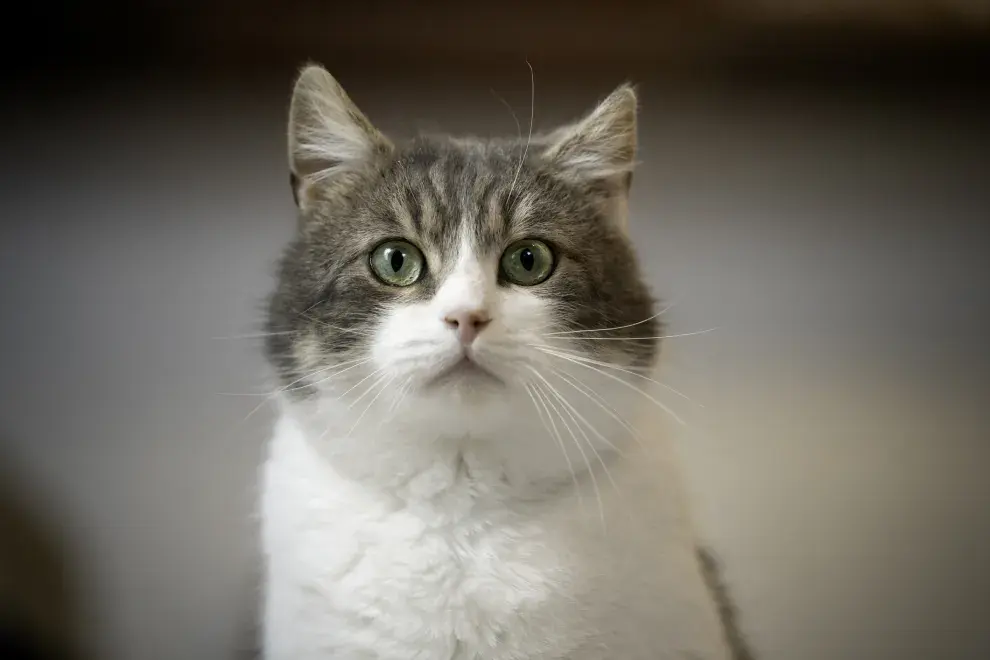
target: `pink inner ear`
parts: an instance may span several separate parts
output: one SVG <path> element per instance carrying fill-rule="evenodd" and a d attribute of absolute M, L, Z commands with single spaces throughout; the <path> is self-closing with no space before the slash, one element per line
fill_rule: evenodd
<path fill-rule="evenodd" d="M 544 151 L 544 157 L 557 166 L 564 177 L 576 181 L 596 181 L 609 180 L 618 188 L 628 188 L 625 176 L 634 168 L 637 143 L 636 95 L 631 86 L 622 85 L 603 101 L 586 117 L 572 125 L 561 128 L 551 136 L 550 143 Z"/>

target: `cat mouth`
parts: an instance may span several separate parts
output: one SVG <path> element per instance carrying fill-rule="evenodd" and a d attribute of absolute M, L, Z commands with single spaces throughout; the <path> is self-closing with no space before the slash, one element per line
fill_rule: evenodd
<path fill-rule="evenodd" d="M 465 356 L 452 365 L 444 369 L 430 379 L 425 386 L 429 388 L 436 388 L 457 385 L 503 385 L 504 381 L 480 365 L 475 361 Z"/>

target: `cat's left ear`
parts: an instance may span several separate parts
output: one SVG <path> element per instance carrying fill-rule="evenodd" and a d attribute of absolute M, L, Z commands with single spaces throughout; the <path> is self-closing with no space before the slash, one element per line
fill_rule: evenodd
<path fill-rule="evenodd" d="M 300 208 L 304 210 L 316 187 L 332 188 L 334 184 L 346 179 L 348 174 L 373 165 L 378 159 L 391 152 L 393 147 L 387 138 L 379 132 L 349 97 L 340 84 L 321 66 L 311 63 L 301 71 L 295 83 L 289 116 L 288 138 L 289 156 L 293 193 Z"/>
<path fill-rule="evenodd" d="M 633 86 L 624 83 L 616 89 L 593 110 L 581 120 L 557 130 L 548 137 L 548 143 L 542 156 L 556 171 L 558 175 L 574 183 L 606 187 L 613 192 L 624 193 L 628 191 L 637 151 L 637 96 Z"/>

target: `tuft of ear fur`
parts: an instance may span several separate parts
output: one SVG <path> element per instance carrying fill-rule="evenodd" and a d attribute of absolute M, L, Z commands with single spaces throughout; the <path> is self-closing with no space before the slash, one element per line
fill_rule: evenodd
<path fill-rule="evenodd" d="M 542 156 L 555 167 L 563 177 L 578 183 L 619 185 L 626 188 L 635 164 L 637 141 L 637 98 L 634 88 L 626 83 L 617 88 L 590 113 L 577 122 L 559 129 L 549 136 L 549 143 Z"/>
<path fill-rule="evenodd" d="M 308 192 L 314 183 L 331 180 L 341 174 L 363 167 L 380 155 L 391 151 L 392 145 L 372 124 L 351 100 L 338 82 L 321 65 L 309 64 L 303 68 L 295 82 L 289 114 L 288 139 L 290 168 L 297 204 L 303 207 L 308 199 Z"/>

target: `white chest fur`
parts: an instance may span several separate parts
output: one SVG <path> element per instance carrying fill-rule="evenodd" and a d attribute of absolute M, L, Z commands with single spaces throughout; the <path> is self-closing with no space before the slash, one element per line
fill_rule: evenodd
<path fill-rule="evenodd" d="M 302 428 L 284 416 L 277 427 L 266 469 L 262 507 L 267 573 L 264 635 L 269 660 L 343 658 L 495 660 L 533 658 L 721 659 L 727 657 L 715 611 L 697 569 L 689 526 L 672 499 L 657 499 L 649 493 L 667 476 L 657 473 L 639 480 L 629 461 L 611 466 L 617 488 L 601 489 L 603 528 L 595 493 L 582 486 L 583 498 L 568 485 L 551 497 L 509 499 L 482 460 L 464 452 L 457 460 L 439 460 L 412 475 L 398 488 L 384 492 L 341 477 L 305 438 Z"/>

